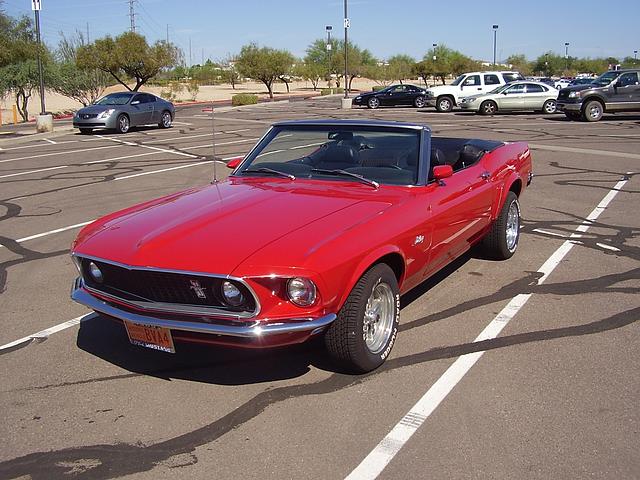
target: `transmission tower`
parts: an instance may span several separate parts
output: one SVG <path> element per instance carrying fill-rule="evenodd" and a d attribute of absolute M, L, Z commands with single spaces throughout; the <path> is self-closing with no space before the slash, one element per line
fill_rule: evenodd
<path fill-rule="evenodd" d="M 130 22 L 131 26 L 130 27 L 130 31 L 135 33 L 136 29 L 135 22 L 135 18 L 134 3 L 138 0 L 129 0 L 129 10 Z"/>

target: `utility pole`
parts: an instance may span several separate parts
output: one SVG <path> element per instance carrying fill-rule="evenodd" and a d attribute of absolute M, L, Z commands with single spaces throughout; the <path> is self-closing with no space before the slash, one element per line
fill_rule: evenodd
<path fill-rule="evenodd" d="M 86 43 L 88 44 L 90 43 L 89 32 L 89 24 L 90 23 L 86 22 Z"/>
<path fill-rule="evenodd" d="M 135 19 L 134 4 L 136 0 L 129 0 L 129 6 L 130 26 L 130 31 L 135 33 L 136 29 L 135 24 Z"/>
<path fill-rule="evenodd" d="M 495 24 L 492 26 L 494 34 L 493 45 L 493 64 L 495 68 L 496 62 L 496 54 L 497 34 L 497 30 L 499 27 L 499 25 Z"/>
<path fill-rule="evenodd" d="M 36 31 L 37 44 L 38 48 L 37 59 L 37 63 L 39 75 L 39 88 L 41 107 L 41 115 L 45 115 L 45 98 L 44 81 L 42 61 L 41 54 L 41 45 L 40 22 L 39 14 L 41 7 L 41 0 L 32 0 L 32 9 L 34 10 Z"/>
<path fill-rule="evenodd" d="M 189 67 L 193 66 L 192 65 L 192 50 L 191 37 L 189 37 Z"/>
<path fill-rule="evenodd" d="M 347 57 L 348 45 L 348 29 L 350 26 L 350 20 L 348 17 L 348 13 L 347 0 L 344 0 L 344 56 L 345 60 L 344 67 L 344 99 L 348 99 L 348 61 Z"/>
<path fill-rule="evenodd" d="M 169 24 L 166 24 L 166 41 L 168 45 L 169 42 Z"/>

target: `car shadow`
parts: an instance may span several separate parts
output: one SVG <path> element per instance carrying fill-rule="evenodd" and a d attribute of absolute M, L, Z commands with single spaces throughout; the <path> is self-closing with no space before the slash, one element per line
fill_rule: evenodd
<path fill-rule="evenodd" d="M 622 113 L 617 114 L 604 114 L 600 121 L 595 123 L 600 123 L 609 121 L 630 122 L 640 122 L 640 115 L 630 115 Z M 556 115 L 552 115 L 546 116 L 546 120 L 554 121 L 569 122 L 582 122 L 582 120 L 572 120 L 563 115 Z M 591 123 L 589 122 L 583 122 L 586 123 Z"/>
<path fill-rule="evenodd" d="M 304 344 L 265 349 L 248 349 L 181 342 L 176 342 L 176 354 L 171 354 L 133 345 L 129 341 L 124 325 L 100 314 L 81 322 L 76 342 L 79 349 L 131 372 L 131 376 L 146 375 L 167 380 L 176 379 L 222 385 L 238 385 L 262 383 L 297 378 L 306 375 L 312 367 L 332 373 L 349 374 L 333 363 L 326 353 L 321 336 L 312 339 Z M 401 297 L 401 309 L 411 304 L 475 256 L 473 251 L 460 257 L 417 287 Z"/>

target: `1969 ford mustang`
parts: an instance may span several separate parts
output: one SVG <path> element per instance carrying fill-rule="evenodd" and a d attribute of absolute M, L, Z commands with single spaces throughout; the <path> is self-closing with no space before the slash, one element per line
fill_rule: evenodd
<path fill-rule="evenodd" d="M 227 180 L 180 192 L 108 215 L 85 227 L 73 243 L 72 256 L 80 274 L 73 285 L 72 298 L 106 317 L 122 322 L 132 343 L 172 353 L 182 341 L 260 348 L 298 343 L 322 334 L 328 353 L 346 370 L 365 373 L 380 366 L 390 353 L 398 332 L 400 296 L 478 243 L 491 258 L 509 259 L 518 247 L 520 218 L 519 199 L 533 176 L 528 144 L 468 139 L 432 137 L 427 126 L 389 122 L 324 120 L 275 123 L 247 156 L 228 162 L 233 171 Z"/>

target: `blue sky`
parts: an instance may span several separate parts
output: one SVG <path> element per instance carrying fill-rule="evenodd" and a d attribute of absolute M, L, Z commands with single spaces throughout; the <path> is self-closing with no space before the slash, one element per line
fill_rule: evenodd
<path fill-rule="evenodd" d="M 640 0 L 597 1 L 593 0 L 536 0 L 525 2 L 461 0 L 439 1 L 348 0 L 350 22 L 349 39 L 381 59 L 400 53 L 420 59 L 433 43 L 444 44 L 479 60 L 491 60 L 493 55 L 493 24 L 497 24 L 497 56 L 499 60 L 520 52 L 532 60 L 548 50 L 564 55 L 564 42 L 570 42 L 569 55 L 581 57 L 633 56 L 633 50 L 640 50 Z M 216 60 L 239 51 L 242 46 L 251 42 L 264 46 L 287 49 L 297 56 L 304 56 L 306 47 L 315 39 L 325 37 L 325 25 L 333 25 L 333 34 L 343 38 L 343 0 L 135 0 L 134 6 L 137 31 L 152 41 L 165 38 L 168 24 L 170 40 L 182 47 L 188 64 L 190 39 L 192 63 L 200 63 L 202 58 Z M 108 34 L 116 35 L 130 28 L 129 0 L 42 0 L 41 20 L 44 40 L 52 47 L 58 44 L 60 31 L 70 34 L 77 29 L 85 32 L 88 26 L 91 40 Z M 25 14 L 32 16 L 31 0 L 0 0 L 4 12 L 14 16 Z"/>

